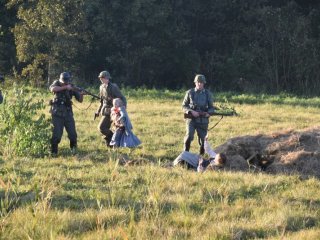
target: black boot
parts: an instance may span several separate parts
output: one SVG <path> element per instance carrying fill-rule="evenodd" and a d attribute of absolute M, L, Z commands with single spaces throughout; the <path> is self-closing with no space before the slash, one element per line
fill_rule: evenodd
<path fill-rule="evenodd" d="M 72 149 L 73 148 L 77 148 L 77 142 L 75 141 L 70 141 L 70 148 Z"/>
<path fill-rule="evenodd" d="M 187 140 L 184 144 L 184 151 L 188 151 L 189 153 L 191 142 Z"/>
<path fill-rule="evenodd" d="M 71 152 L 73 155 L 77 154 L 77 142 L 75 141 L 70 141 L 70 146 Z"/>
<path fill-rule="evenodd" d="M 201 145 L 200 148 L 199 152 L 201 156 L 202 155 L 205 153 L 204 145 Z"/>
<path fill-rule="evenodd" d="M 56 156 L 58 153 L 58 144 L 51 144 L 51 154 L 52 156 Z"/>
<path fill-rule="evenodd" d="M 112 139 L 113 133 L 111 130 L 105 138 L 106 144 L 108 147 L 113 147 L 109 145 L 111 144 L 110 143 Z"/>

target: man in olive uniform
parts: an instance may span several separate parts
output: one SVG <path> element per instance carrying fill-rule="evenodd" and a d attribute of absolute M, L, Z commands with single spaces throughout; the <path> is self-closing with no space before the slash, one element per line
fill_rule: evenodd
<path fill-rule="evenodd" d="M 111 79 L 110 73 L 107 71 L 101 71 L 98 77 L 99 78 L 101 82 L 100 89 L 100 99 L 101 97 L 100 105 L 98 109 L 95 114 L 97 116 L 101 115 L 102 116 L 98 126 L 98 129 L 102 135 L 103 135 L 106 142 L 106 145 L 109 146 L 113 133 L 110 129 L 111 125 L 111 109 L 113 105 L 113 99 L 118 98 L 120 98 L 123 102 L 126 107 L 127 104 L 126 99 L 122 93 L 121 92 L 119 88 L 115 83 L 111 83 L 110 79 Z"/>
<path fill-rule="evenodd" d="M 67 72 L 62 72 L 60 76 L 59 80 L 55 80 L 50 87 L 50 91 L 54 94 L 54 98 L 51 102 L 51 107 L 50 112 L 52 115 L 52 119 L 53 129 L 51 143 L 51 153 L 55 156 L 58 152 L 58 144 L 60 143 L 63 133 L 63 129 L 65 128 L 68 134 L 68 137 L 70 141 L 70 147 L 73 154 L 76 153 L 77 143 L 77 134 L 73 115 L 72 106 L 72 97 L 74 96 L 78 102 L 83 102 L 83 94 L 78 91 L 74 91 L 71 82 L 71 75 Z"/>
<path fill-rule="evenodd" d="M 204 154 L 204 144 L 207 133 L 209 122 L 209 117 L 214 113 L 212 93 L 203 87 L 206 82 L 205 75 L 197 74 L 194 79 L 195 87 L 187 91 L 184 98 L 182 106 L 184 113 L 190 117 L 186 119 L 186 134 L 184 140 L 184 151 L 189 151 L 191 143 L 193 140 L 195 131 L 197 132 L 198 138 L 198 142 L 200 146 L 199 154 Z"/>

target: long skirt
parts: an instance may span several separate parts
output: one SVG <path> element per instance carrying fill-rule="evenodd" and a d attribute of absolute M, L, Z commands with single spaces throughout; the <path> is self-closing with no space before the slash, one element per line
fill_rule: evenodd
<path fill-rule="evenodd" d="M 128 132 L 126 132 L 124 128 L 118 128 L 114 133 L 111 140 L 110 144 L 111 146 L 120 147 L 127 147 L 131 148 L 139 146 L 141 143 L 141 142 L 136 135 L 134 135 L 132 131 Z"/>

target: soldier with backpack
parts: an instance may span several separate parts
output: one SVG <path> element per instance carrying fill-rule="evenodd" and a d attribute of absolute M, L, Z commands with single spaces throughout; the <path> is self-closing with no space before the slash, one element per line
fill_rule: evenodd
<path fill-rule="evenodd" d="M 213 102 L 213 98 L 211 92 L 204 88 L 206 81 L 205 76 L 201 74 L 197 74 L 194 79 L 195 87 L 196 88 L 192 88 L 186 92 L 182 105 L 186 120 L 186 134 L 184 138 L 184 151 L 190 151 L 191 142 L 193 141 L 195 132 L 197 132 L 198 138 L 198 143 L 200 147 L 199 153 L 204 155 L 204 146 L 205 138 L 208 132 L 209 118 L 214 112 Z"/>

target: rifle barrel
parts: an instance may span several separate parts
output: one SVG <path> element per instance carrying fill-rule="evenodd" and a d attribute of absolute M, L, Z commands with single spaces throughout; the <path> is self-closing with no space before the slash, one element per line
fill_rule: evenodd
<path fill-rule="evenodd" d="M 93 94 L 85 89 L 77 86 L 74 86 L 74 88 L 78 91 L 80 91 L 86 93 L 86 94 L 91 96 L 97 99 L 100 99 L 100 97 L 94 94 Z"/>
<path fill-rule="evenodd" d="M 234 112 L 225 112 L 227 113 L 219 112 L 215 112 L 213 113 L 212 114 L 212 115 L 227 116 L 233 116 L 237 114 Z"/>

